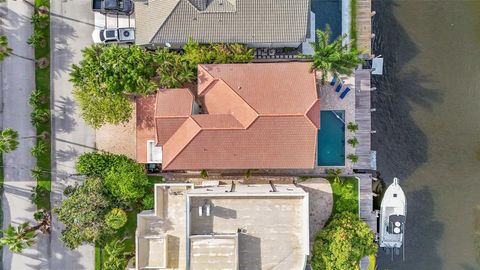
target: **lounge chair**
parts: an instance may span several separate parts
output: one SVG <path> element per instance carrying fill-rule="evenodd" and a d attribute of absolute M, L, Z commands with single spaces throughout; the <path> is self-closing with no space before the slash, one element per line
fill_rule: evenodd
<path fill-rule="evenodd" d="M 343 84 L 345 82 L 340 82 L 337 86 L 335 90 L 336 92 L 340 92 L 341 88 L 342 90 Z"/>
<path fill-rule="evenodd" d="M 336 82 L 336 77 L 334 76 L 331 81 L 330 84 L 332 86 L 334 86 Z"/>
<path fill-rule="evenodd" d="M 350 90 L 350 89 L 351 88 L 347 87 L 346 88 L 342 93 L 340 96 L 341 100 L 342 99 L 347 95 Z"/>

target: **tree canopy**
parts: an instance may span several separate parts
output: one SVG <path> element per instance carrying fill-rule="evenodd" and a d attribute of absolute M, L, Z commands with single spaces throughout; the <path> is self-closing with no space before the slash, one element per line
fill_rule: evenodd
<path fill-rule="evenodd" d="M 11 252 L 16 253 L 20 253 L 26 248 L 31 246 L 35 243 L 34 239 L 36 235 L 35 231 L 31 229 L 31 228 L 28 222 L 25 222 L 15 227 L 10 224 L 8 225 L 7 229 L 1 231 L 3 235 L 0 239 L 0 246 L 7 246 Z"/>
<path fill-rule="evenodd" d="M 78 186 L 68 198 L 64 200 L 59 208 L 55 208 L 54 212 L 58 215 L 58 219 L 65 225 L 61 238 L 67 247 L 73 249 L 85 243 L 96 243 L 100 242 L 113 232 L 105 223 L 104 218 L 110 207 L 110 202 L 104 192 L 102 181 L 98 178 L 87 178 L 82 185 Z"/>
<path fill-rule="evenodd" d="M 87 92 L 91 92 L 102 96 L 106 94 L 118 93 L 125 94 L 129 93 L 136 94 L 148 94 L 156 91 L 156 86 L 152 79 L 155 75 L 155 69 L 153 56 L 144 49 L 137 46 L 121 47 L 114 45 L 109 46 L 99 45 L 93 45 L 82 50 L 83 58 L 78 65 L 73 64 L 70 76 L 74 87 Z"/>
<path fill-rule="evenodd" d="M 137 46 L 122 47 L 114 46 L 94 45 L 83 50 L 83 59 L 78 65 L 74 64 L 70 74 L 74 87 L 74 96 L 79 103 L 81 110 L 81 114 L 87 124 L 97 129 L 106 123 L 119 124 L 128 122 L 132 114 L 132 106 L 128 98 L 129 95 L 147 95 L 153 93 L 158 88 L 178 88 L 195 81 L 197 72 L 197 65 L 201 63 L 219 63 L 248 62 L 253 59 L 253 50 L 239 44 L 219 44 L 201 45 L 196 42 L 190 41 L 184 46 L 184 52 L 171 50 L 164 48 L 153 52 Z"/>
<path fill-rule="evenodd" d="M 102 178 L 105 190 L 116 199 L 122 202 L 131 203 L 136 201 L 143 197 L 149 184 L 143 167 L 135 161 L 123 155 L 117 155 L 109 153 L 92 152 L 88 153 L 85 153 L 80 156 L 76 164 L 77 172 L 90 176 L 96 176 Z"/>
<path fill-rule="evenodd" d="M 111 168 L 107 174 L 104 179 L 106 189 L 116 198 L 124 202 L 134 202 L 138 200 L 144 196 L 148 185 L 148 180 L 145 174 L 143 167 L 132 160 L 128 160 L 127 162 L 123 162 Z"/>
<path fill-rule="evenodd" d="M 374 254 L 378 248 L 374 241 L 376 237 L 367 224 L 359 219 L 355 214 L 348 212 L 344 212 L 334 216 L 330 222 L 316 237 L 313 248 L 312 261 L 312 267 L 316 270 L 332 270 L 355 269 L 359 269 L 359 262 L 363 257 Z"/>
<path fill-rule="evenodd" d="M 359 51 L 356 49 L 351 47 L 350 44 L 345 44 L 346 36 L 341 36 L 330 43 L 331 33 L 330 27 L 327 25 L 325 31 L 318 29 L 316 31 L 317 40 L 310 43 L 314 49 L 314 53 L 311 57 L 313 61 L 312 65 L 312 69 L 318 70 L 322 72 L 322 84 L 325 84 L 328 73 L 332 73 L 336 76 L 343 75 L 351 75 L 356 67 L 364 61 L 359 58 Z"/>

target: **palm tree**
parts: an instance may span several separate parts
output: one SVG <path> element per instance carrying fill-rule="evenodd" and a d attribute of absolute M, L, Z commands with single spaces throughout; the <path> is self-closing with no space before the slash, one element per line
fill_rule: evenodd
<path fill-rule="evenodd" d="M 15 228 L 10 224 L 5 230 L 1 230 L 4 236 L 0 240 L 0 246 L 7 246 L 11 252 L 16 253 L 20 253 L 26 248 L 31 246 L 36 242 L 32 239 L 36 236 L 35 230 L 32 230 L 32 227 L 30 227 L 28 222 L 24 223 Z"/>
<path fill-rule="evenodd" d="M 8 40 L 6 36 L 4 35 L 0 35 L 0 62 L 4 60 L 5 58 L 11 54 L 12 50 L 9 46 L 8 48 Z"/>
<path fill-rule="evenodd" d="M 6 128 L 0 132 L 0 153 L 8 153 L 13 151 L 17 148 L 19 143 L 18 140 L 18 132 L 14 130 L 11 128 Z"/>
<path fill-rule="evenodd" d="M 44 209 L 41 209 L 34 214 L 35 219 L 39 222 L 35 226 L 31 227 L 29 222 L 23 223 L 16 227 L 12 226 L 11 224 L 4 230 L 0 230 L 3 234 L 3 236 L 0 240 L 0 246 L 7 246 L 11 252 L 16 253 L 20 253 L 26 248 L 31 246 L 35 243 L 34 239 L 37 235 L 36 232 L 37 230 L 43 233 L 49 233 L 51 228 L 51 213 Z"/>
<path fill-rule="evenodd" d="M 333 178 L 334 183 L 339 183 L 341 182 L 340 175 L 342 172 L 342 170 L 337 168 L 338 169 L 329 169 L 327 172 L 329 176 Z"/>
<path fill-rule="evenodd" d="M 327 24 L 325 31 L 318 29 L 316 30 L 317 40 L 310 43 L 314 50 L 313 56 L 309 56 L 313 59 L 312 69 L 317 70 L 322 72 L 321 82 L 324 86 L 329 72 L 337 76 L 341 74 L 346 75 L 351 75 L 355 67 L 363 62 L 363 60 L 359 58 L 359 51 L 348 44 L 344 44 L 344 42 L 346 35 L 338 37 L 337 39 L 330 43 L 331 31 L 330 26 Z"/>

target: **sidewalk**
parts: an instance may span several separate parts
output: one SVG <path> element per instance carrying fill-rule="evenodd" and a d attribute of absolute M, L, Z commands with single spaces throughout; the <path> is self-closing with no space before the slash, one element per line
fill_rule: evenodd
<path fill-rule="evenodd" d="M 34 62 L 29 59 L 34 59 L 34 51 L 26 42 L 32 31 L 30 20 L 34 8 L 23 1 L 14 1 L 10 0 L 5 3 L 1 4 L 2 22 L 1 26 L 3 34 L 7 35 L 10 47 L 14 49 L 14 53 L 27 58 L 26 59 L 13 55 L 6 58 L 2 65 L 1 81 L 2 101 L 2 128 L 10 127 L 18 131 L 20 137 L 34 135 L 35 131 L 30 122 L 30 115 L 31 109 L 28 104 L 28 97 L 35 87 L 34 78 Z M 17 150 L 4 156 L 4 172 L 5 178 L 2 205 L 4 218 L 3 227 L 7 227 L 11 222 L 14 226 L 29 220 L 34 225 L 33 216 L 36 206 L 30 202 L 31 191 L 37 182 L 31 177 L 31 168 L 35 165 L 35 160 L 29 152 L 35 141 L 31 140 L 21 140 Z M 2 264 L 4 270 L 15 269 L 48 269 L 48 237 L 40 235 L 35 245 L 27 249 L 21 254 L 13 254 L 4 247 Z"/>
<path fill-rule="evenodd" d="M 70 67 L 72 63 L 78 63 L 81 59 L 81 50 L 91 44 L 91 34 L 94 28 L 94 15 L 91 9 L 91 1 L 62 1 L 51 1 L 51 82 L 52 107 L 53 111 L 52 128 L 52 171 L 58 172 L 57 178 L 52 178 L 52 189 L 51 198 L 52 206 L 56 207 L 60 205 L 64 188 L 74 181 L 67 175 L 75 173 L 74 165 L 76 160 L 81 153 L 94 149 L 95 141 L 95 132 L 84 123 L 80 115 L 80 111 L 71 93 L 73 87 L 69 80 Z M 50 270 L 64 269 L 69 270 L 94 269 L 94 251 L 93 246 L 83 246 L 75 250 L 67 249 L 60 239 L 62 227 L 54 214 L 51 242 Z"/>

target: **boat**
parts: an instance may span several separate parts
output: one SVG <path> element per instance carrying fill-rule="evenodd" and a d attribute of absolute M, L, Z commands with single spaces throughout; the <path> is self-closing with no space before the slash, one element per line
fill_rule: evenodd
<path fill-rule="evenodd" d="M 398 178 L 394 178 L 392 183 L 386 190 L 381 203 L 380 212 L 380 225 L 379 246 L 385 250 L 388 253 L 392 252 L 392 260 L 393 258 L 393 251 L 398 255 L 401 248 L 404 257 L 404 241 L 406 217 L 407 208 L 406 205 L 406 198 L 404 193 L 398 182 Z"/>

